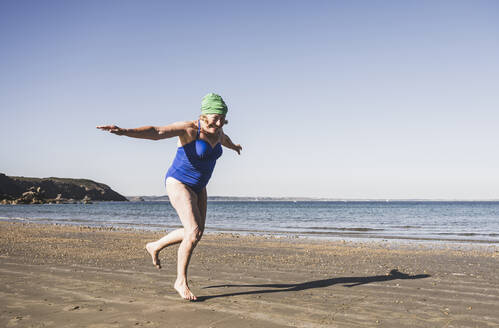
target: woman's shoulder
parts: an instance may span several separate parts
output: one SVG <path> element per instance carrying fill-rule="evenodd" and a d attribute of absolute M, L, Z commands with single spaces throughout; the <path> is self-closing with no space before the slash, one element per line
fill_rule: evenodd
<path fill-rule="evenodd" d="M 195 121 L 186 121 L 184 122 L 186 130 L 186 132 L 190 135 L 196 135 L 198 130 L 198 122 L 197 120 Z"/>
<path fill-rule="evenodd" d="M 197 121 L 179 121 L 168 125 L 171 127 L 177 130 L 183 130 L 187 133 L 189 134 L 193 131 L 191 130 L 197 131 Z"/>
<path fill-rule="evenodd" d="M 197 121 L 181 121 L 176 123 L 174 123 L 182 126 L 186 129 L 197 129 Z"/>
<path fill-rule="evenodd" d="M 188 143 L 193 140 L 196 139 L 198 129 L 197 122 L 198 121 L 184 121 L 180 122 L 176 122 L 182 127 L 185 132 L 184 136 L 180 136 L 181 142 L 183 144 Z"/>

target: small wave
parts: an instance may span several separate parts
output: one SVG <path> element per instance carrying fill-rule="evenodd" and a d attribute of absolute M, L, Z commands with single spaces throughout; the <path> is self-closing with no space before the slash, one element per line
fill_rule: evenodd
<path fill-rule="evenodd" d="M 355 231 L 359 232 L 378 231 L 384 231 L 385 229 L 376 228 L 356 227 L 349 228 L 343 227 L 313 227 L 315 226 L 309 227 L 290 226 L 286 226 L 285 229 L 297 229 L 310 230 L 314 230 L 341 231 Z"/>
<path fill-rule="evenodd" d="M 436 233 L 436 235 L 441 235 L 460 236 L 466 236 L 464 237 L 471 236 L 480 236 L 495 237 L 499 236 L 499 234 L 497 233 L 471 233 L 473 232 L 467 233 L 459 233 L 455 232 L 457 233 Z"/>
<path fill-rule="evenodd" d="M 423 227 L 419 226 L 415 226 L 407 225 L 402 225 L 400 226 L 391 226 L 392 228 L 407 229 L 419 229 Z"/>
<path fill-rule="evenodd" d="M 27 221 L 31 219 L 24 217 L 0 217 L 0 220 L 4 220 L 8 221 L 11 220 L 16 221 L 14 220 L 23 221 Z"/>
<path fill-rule="evenodd" d="M 99 220 L 92 220 L 68 218 L 51 218 L 39 217 L 36 217 L 32 218 L 22 218 L 22 220 L 36 222 L 43 222 L 64 223 L 73 223 L 77 224 L 84 223 L 90 224 L 88 223 L 106 223 L 106 222 Z M 20 219 L 18 218 L 12 218 L 15 219 Z"/>
<path fill-rule="evenodd" d="M 153 224 L 147 223 L 127 222 L 109 222 L 106 224 L 110 224 L 114 226 L 122 226 L 141 227 L 160 228 L 171 228 L 175 229 L 182 228 L 182 226 L 177 224 L 170 225 L 168 224 Z"/>

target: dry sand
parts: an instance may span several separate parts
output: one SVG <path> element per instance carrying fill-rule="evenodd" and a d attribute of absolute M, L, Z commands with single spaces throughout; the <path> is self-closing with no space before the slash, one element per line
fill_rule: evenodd
<path fill-rule="evenodd" d="M 190 286 L 201 301 L 191 302 L 181 300 L 172 287 L 175 278 L 176 246 L 164 250 L 160 256 L 164 269 L 156 270 L 144 248 L 145 243 L 162 236 L 158 233 L 65 226 L 42 225 L 0 222 L 0 327 L 306 327 L 499 327 L 499 254 L 497 246 L 489 245 L 461 248 L 452 244 L 435 247 L 428 244 L 396 245 L 384 242 L 354 243 L 271 238 L 222 234 L 205 236 L 196 249 L 190 265 Z"/>

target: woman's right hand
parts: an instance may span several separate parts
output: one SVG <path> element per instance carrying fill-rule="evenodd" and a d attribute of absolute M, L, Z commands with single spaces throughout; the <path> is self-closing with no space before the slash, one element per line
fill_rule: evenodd
<path fill-rule="evenodd" d="M 114 134 L 119 135 L 124 135 L 126 131 L 126 129 L 123 129 L 115 125 L 108 125 L 104 126 L 97 126 L 96 128 L 106 131 L 108 131 Z"/>

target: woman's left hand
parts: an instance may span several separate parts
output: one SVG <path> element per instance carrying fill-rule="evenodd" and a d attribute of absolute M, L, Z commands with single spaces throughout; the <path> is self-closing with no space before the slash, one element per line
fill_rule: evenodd
<path fill-rule="evenodd" d="M 234 144 L 228 135 L 224 134 L 223 133 L 221 144 L 222 142 L 222 145 L 237 152 L 240 156 L 241 149 L 242 151 L 242 146 L 239 144 Z"/>

